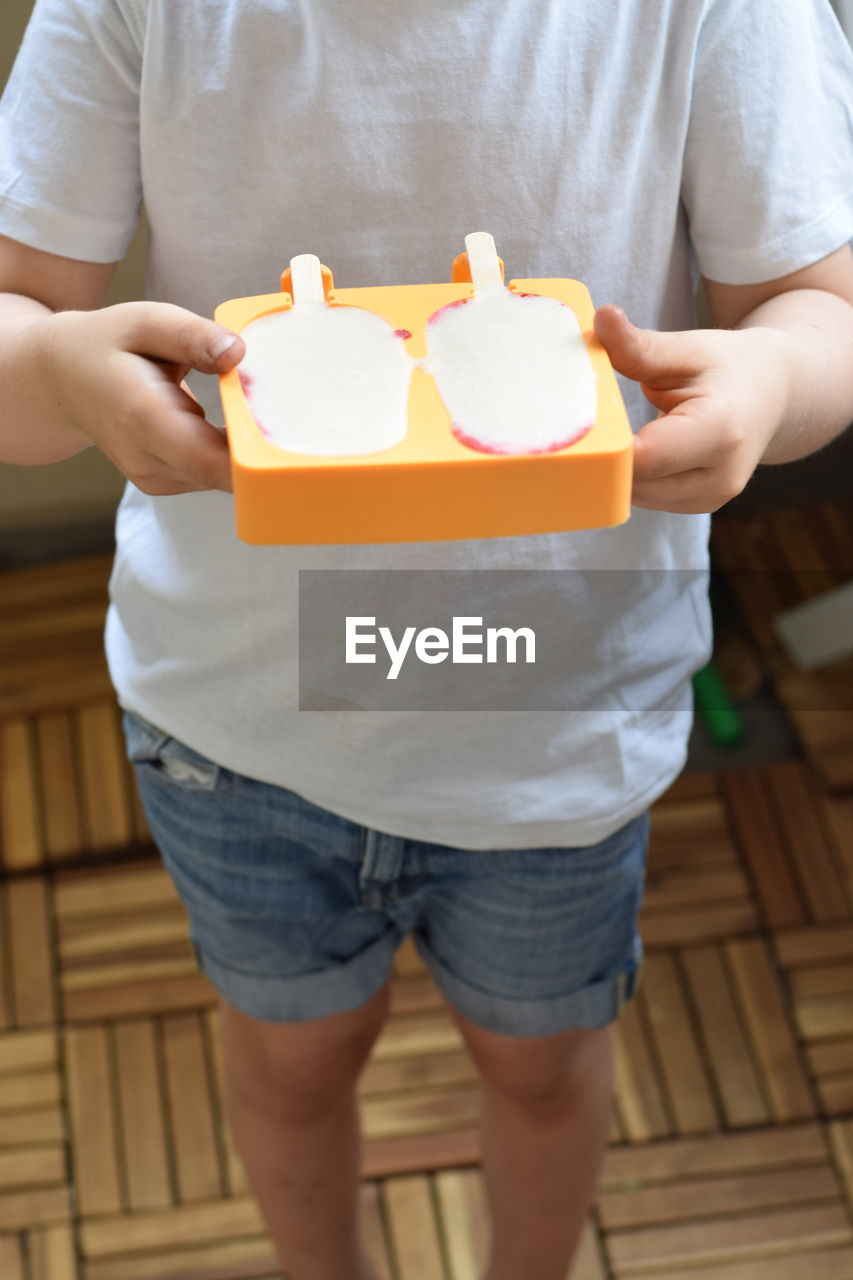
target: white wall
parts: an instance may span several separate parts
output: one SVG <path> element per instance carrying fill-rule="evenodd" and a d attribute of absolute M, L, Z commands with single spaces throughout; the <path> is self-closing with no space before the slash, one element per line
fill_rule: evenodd
<path fill-rule="evenodd" d="M 75 523 L 109 518 L 114 511 L 124 484 L 124 478 L 99 450 L 93 447 L 67 461 L 42 467 L 22 467 L 0 464 L 0 531 L 43 525 Z M 143 222 L 125 260 L 118 268 L 107 300 L 109 304 L 142 297 L 144 287 L 144 257 L 147 229 Z M 31 11 L 33 0 L 2 0 L 2 18 L 0 22 L 0 84 L 4 86 Z"/>

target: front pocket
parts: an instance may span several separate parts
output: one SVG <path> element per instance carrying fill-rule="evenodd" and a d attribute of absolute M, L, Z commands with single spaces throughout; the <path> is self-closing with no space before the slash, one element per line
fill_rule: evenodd
<path fill-rule="evenodd" d="M 137 713 L 124 711 L 122 719 L 128 758 L 132 764 L 152 776 L 159 777 L 185 790 L 212 792 L 222 784 L 225 772 L 221 766 L 164 731 Z"/>

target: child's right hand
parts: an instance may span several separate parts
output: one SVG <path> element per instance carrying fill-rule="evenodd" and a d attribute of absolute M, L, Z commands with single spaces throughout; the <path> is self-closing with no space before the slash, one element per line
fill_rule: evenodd
<path fill-rule="evenodd" d="M 88 438 L 143 492 L 160 496 L 214 489 L 232 492 L 229 450 L 225 436 L 205 419 L 203 409 L 183 381 L 190 369 L 210 374 L 228 372 L 246 354 L 243 340 L 225 327 L 173 304 L 154 302 L 128 302 L 91 311 L 60 311 L 44 318 L 32 328 L 40 330 L 38 367 L 43 374 L 41 393 L 54 413 L 59 413 Z M 229 336 L 233 344 L 222 349 Z"/>

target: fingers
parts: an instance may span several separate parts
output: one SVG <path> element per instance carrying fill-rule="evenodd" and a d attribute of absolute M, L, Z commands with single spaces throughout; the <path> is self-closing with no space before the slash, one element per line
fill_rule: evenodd
<path fill-rule="evenodd" d="M 718 396 L 699 394 L 680 403 L 671 411 L 646 424 L 634 437 L 634 476 L 641 481 L 659 481 L 694 469 L 719 464 L 743 442 L 731 414 L 727 414 Z"/>
<path fill-rule="evenodd" d="M 193 432 L 174 434 L 169 438 L 168 447 L 161 451 L 161 461 L 166 464 L 169 474 L 187 478 L 188 490 L 202 490 L 215 489 L 229 493 L 233 492 L 230 455 L 227 443 L 216 427 L 202 419 L 196 419 L 197 427 Z"/>
<path fill-rule="evenodd" d="M 708 355 L 707 342 L 697 338 L 696 332 L 667 332 L 643 329 L 633 325 L 621 308 L 613 305 L 605 305 L 596 311 L 594 319 L 595 333 L 604 346 L 616 371 L 633 380 L 663 387 L 680 385 L 684 379 L 698 375 L 708 368 Z"/>
<path fill-rule="evenodd" d="M 144 449 L 138 456 L 132 469 L 126 472 L 129 479 L 144 492 L 156 496 L 203 491 L 214 489 L 229 493 L 233 492 L 230 458 L 227 444 L 213 425 L 203 420 L 197 420 L 199 429 L 197 434 L 171 435 L 166 446 L 158 446 L 156 453 Z"/>
<path fill-rule="evenodd" d="M 751 473 L 752 463 L 746 454 L 744 433 L 719 399 L 709 396 L 698 396 L 647 424 L 634 436 L 634 460 L 631 505 L 686 514 L 708 513 L 716 510 L 741 492 Z"/>
<path fill-rule="evenodd" d="M 121 408 L 97 442 L 121 471 L 144 492 L 154 495 L 165 495 L 211 489 L 233 492 L 230 455 L 226 438 L 204 415 L 204 409 L 187 388 L 177 385 L 160 367 L 144 357 L 123 352 L 118 366 L 124 391 L 118 399 Z"/>
<path fill-rule="evenodd" d="M 206 373 L 226 373 L 244 357 L 246 347 L 241 337 L 220 324 L 175 305 L 163 303 L 129 303 L 112 308 L 121 327 L 121 336 L 125 349 L 136 354 L 167 361 L 179 366 L 182 378 L 190 368 Z"/>
<path fill-rule="evenodd" d="M 230 453 L 225 435 L 204 418 L 204 409 L 189 392 L 169 385 L 157 397 L 158 428 L 155 434 L 148 434 L 144 451 L 153 463 L 149 480 L 156 482 L 157 476 L 163 483 L 185 485 L 174 492 L 215 489 L 233 493 Z M 164 405 L 169 404 L 169 410 L 163 414 Z"/>

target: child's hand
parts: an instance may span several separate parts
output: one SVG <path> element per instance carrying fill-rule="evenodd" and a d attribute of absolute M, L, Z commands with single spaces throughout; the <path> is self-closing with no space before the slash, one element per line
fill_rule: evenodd
<path fill-rule="evenodd" d="M 244 341 L 222 326 L 175 305 L 152 302 L 130 302 L 92 311 L 60 311 L 36 322 L 30 331 L 36 348 L 44 398 L 98 448 L 143 492 L 153 495 L 170 495 L 213 489 L 232 492 L 228 445 L 220 431 L 205 419 L 203 410 L 183 380 L 191 368 L 206 373 L 225 373 L 245 355 Z M 214 354 L 230 336 L 237 339 L 219 355 Z"/>
<path fill-rule="evenodd" d="M 791 336 L 777 329 L 759 327 L 736 330 L 655 331 L 636 328 L 619 308 L 608 304 L 595 313 L 595 331 L 618 372 L 639 382 L 647 399 L 661 411 L 657 419 L 646 424 L 634 438 L 633 506 L 679 513 L 707 513 L 715 511 L 742 491 L 781 423 L 786 409 Z"/>

